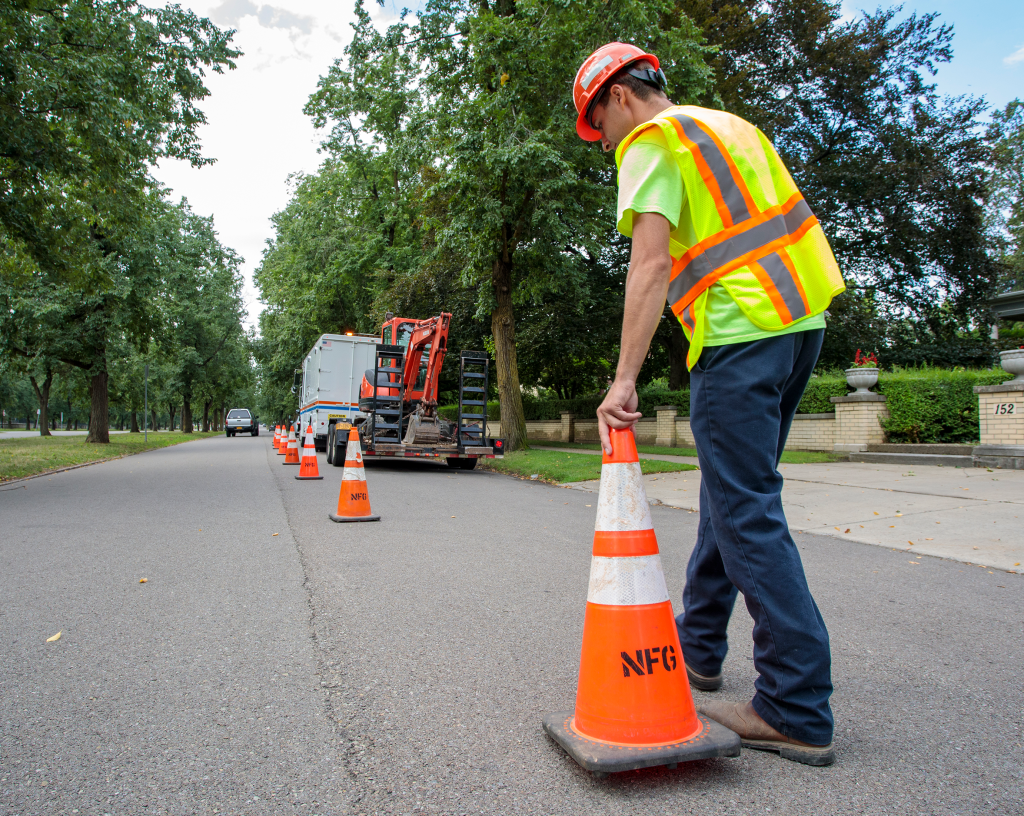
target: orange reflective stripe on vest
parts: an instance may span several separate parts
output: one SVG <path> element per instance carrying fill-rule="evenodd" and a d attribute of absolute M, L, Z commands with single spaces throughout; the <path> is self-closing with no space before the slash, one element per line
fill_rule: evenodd
<path fill-rule="evenodd" d="M 692 302 L 699 293 L 733 270 L 762 259 L 788 244 L 794 243 L 818 222 L 803 198 L 798 192 L 786 203 L 749 218 L 740 224 L 715 234 L 695 245 L 674 263 L 668 296 L 669 302 L 685 306 Z M 790 287 L 797 285 L 795 278 Z"/>
<path fill-rule="evenodd" d="M 724 225 L 730 227 L 748 220 L 757 212 L 757 208 L 735 163 L 716 135 L 691 117 L 679 114 L 668 117 L 675 127 L 680 139 L 689 149 L 713 198 Z"/>

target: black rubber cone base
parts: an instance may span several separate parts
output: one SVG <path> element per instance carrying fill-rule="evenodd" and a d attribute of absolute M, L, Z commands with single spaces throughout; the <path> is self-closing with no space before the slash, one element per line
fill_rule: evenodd
<path fill-rule="evenodd" d="M 329 514 L 329 518 L 333 521 L 341 523 L 350 522 L 371 522 L 380 521 L 380 516 L 348 517 L 343 517 L 333 514 Z"/>
<path fill-rule="evenodd" d="M 295 476 L 294 478 L 297 480 L 321 480 L 325 477 L 321 476 Z"/>
<path fill-rule="evenodd" d="M 287 465 L 291 465 L 300 466 L 301 462 L 284 462 L 281 464 Z"/>
<path fill-rule="evenodd" d="M 704 728 L 696 737 L 682 742 L 652 746 L 628 746 L 595 740 L 584 737 L 571 728 L 574 712 L 555 712 L 544 717 L 543 724 L 545 732 L 561 746 L 580 766 L 599 775 L 665 765 L 673 766 L 677 763 L 719 757 L 736 757 L 740 755 L 741 747 L 740 737 L 729 729 L 701 714 L 697 715 Z"/>

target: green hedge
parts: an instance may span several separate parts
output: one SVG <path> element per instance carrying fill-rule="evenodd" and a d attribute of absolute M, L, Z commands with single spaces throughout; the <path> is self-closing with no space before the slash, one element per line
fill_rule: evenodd
<path fill-rule="evenodd" d="M 921 368 L 881 374 L 877 390 L 886 396 L 890 419 L 883 422 L 887 441 L 899 443 L 969 443 L 979 441 L 978 398 L 973 392 L 973 386 L 1000 384 L 1009 378 L 1003 370 L 968 370 L 952 371 L 934 368 Z"/>
<path fill-rule="evenodd" d="M 833 413 L 836 406 L 829 401 L 831 397 L 845 396 L 849 391 L 844 375 L 840 373 L 831 373 L 811 378 L 806 388 L 798 408 L 799 414 Z"/>
<path fill-rule="evenodd" d="M 978 403 L 972 387 L 1002 383 L 1010 376 L 1003 370 L 951 370 L 923 367 L 881 374 L 876 390 L 886 396 L 890 419 L 883 422 L 888 441 L 920 443 L 968 443 L 978 441 Z M 602 398 L 598 396 L 566 400 L 539 400 L 524 394 L 523 401 L 526 420 L 558 420 L 562 412 L 570 411 L 580 419 L 594 418 Z M 848 394 L 850 390 L 841 371 L 811 378 L 798 409 L 800 414 L 833 413 L 836 408 L 829 398 Z M 675 391 L 650 387 L 640 390 L 639 410 L 646 417 L 655 417 L 655 406 L 676 404 L 680 416 L 689 415 L 689 390 Z M 457 404 L 439 408 L 440 415 L 454 422 L 458 411 Z M 488 402 L 488 421 L 500 421 L 499 402 Z"/>

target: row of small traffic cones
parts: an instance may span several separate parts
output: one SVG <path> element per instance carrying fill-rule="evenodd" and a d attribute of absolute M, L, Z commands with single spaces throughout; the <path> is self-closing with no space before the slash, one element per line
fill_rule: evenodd
<path fill-rule="evenodd" d="M 336 513 L 328 516 L 336 522 L 380 521 L 380 516 L 372 514 L 366 482 L 360 443 L 356 429 L 352 428 L 349 432 L 343 473 Z M 275 429 L 273 444 L 278 453 L 286 456 L 284 464 L 300 465 L 299 474 L 295 476 L 295 480 L 323 480 L 319 474 L 314 441 L 314 433 L 310 423 L 305 431 L 301 461 L 298 452 L 298 444 L 293 424 L 287 431 L 279 425 Z"/>

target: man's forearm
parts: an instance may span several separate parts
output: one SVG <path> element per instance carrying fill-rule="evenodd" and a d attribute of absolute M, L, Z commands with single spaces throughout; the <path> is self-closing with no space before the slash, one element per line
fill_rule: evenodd
<path fill-rule="evenodd" d="M 663 257 L 647 257 L 631 267 L 627 277 L 620 353 L 616 374 L 616 380 L 633 384 L 637 378 L 664 310 L 671 268 L 671 261 L 667 254 Z"/>

